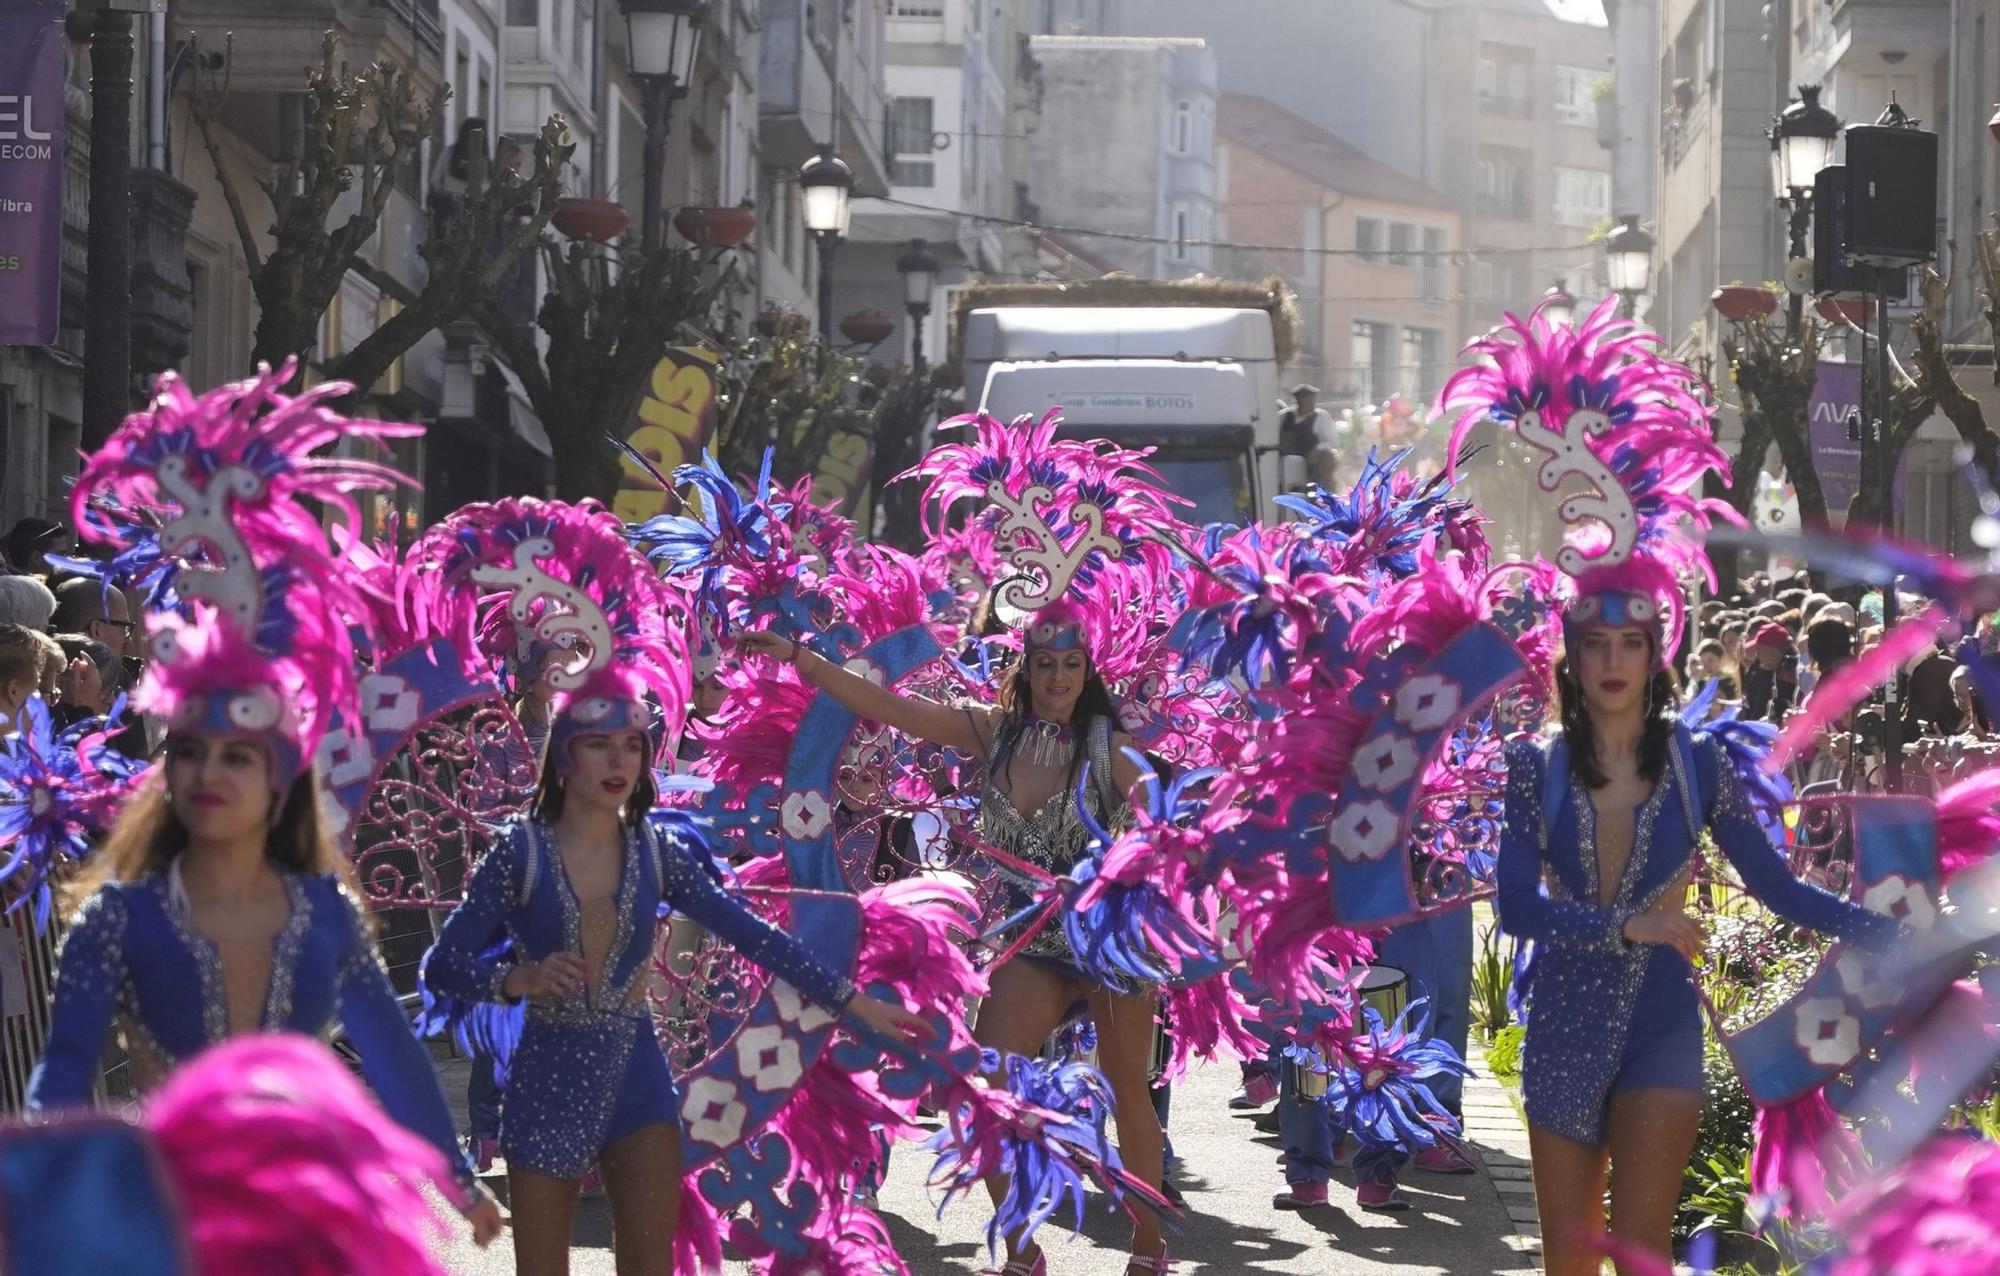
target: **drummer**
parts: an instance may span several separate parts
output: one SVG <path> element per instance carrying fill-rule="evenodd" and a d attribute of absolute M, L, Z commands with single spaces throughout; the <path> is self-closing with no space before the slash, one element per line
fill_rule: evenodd
<path fill-rule="evenodd" d="M 1430 1020 L 1428 1035 L 1445 1041 L 1463 1060 L 1468 1042 L 1474 921 L 1471 907 L 1462 905 L 1393 927 L 1377 944 L 1377 961 L 1400 968 L 1410 976 L 1411 998 L 1427 997 Z M 1460 1175 L 1476 1172 L 1453 1139 L 1441 1139 L 1413 1156 L 1414 1169 L 1430 1173 Z M 1449 1073 L 1426 1082 L 1433 1094 L 1462 1130 L 1462 1077 Z"/>
<path fill-rule="evenodd" d="M 1460 907 L 1394 927 L 1377 942 L 1377 972 L 1397 972 L 1398 1002 L 1429 997 L 1430 1036 L 1445 1039 L 1463 1058 L 1469 1017 L 1472 929 L 1471 909 Z M 1276 1209 L 1298 1211 L 1328 1204 L 1328 1183 L 1343 1151 L 1344 1133 L 1336 1128 L 1329 1109 L 1314 1096 L 1299 1094 L 1299 1069 L 1280 1067 L 1277 1111 L 1287 1189 L 1272 1200 Z M 1398 1178 L 1411 1159 L 1419 1171 L 1455 1175 L 1475 1172 L 1452 1138 L 1441 1138 L 1412 1157 L 1400 1153 L 1365 1150 L 1355 1155 L 1357 1206 L 1375 1212 L 1395 1212 L 1409 1208 Z M 1451 1074 L 1428 1082 L 1433 1094 L 1455 1119 L 1461 1114 L 1462 1082 Z M 1383 1010 L 1385 1019 L 1392 1019 L 1401 1004 Z"/>

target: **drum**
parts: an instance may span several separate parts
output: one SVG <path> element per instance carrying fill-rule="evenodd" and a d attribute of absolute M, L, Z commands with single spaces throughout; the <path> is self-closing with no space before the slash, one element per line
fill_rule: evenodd
<path fill-rule="evenodd" d="M 1373 1008 L 1380 1017 L 1385 1028 L 1391 1026 L 1409 1003 L 1409 977 L 1406 971 L 1391 965 L 1377 964 L 1366 967 L 1359 982 L 1355 986 L 1355 994 L 1360 1005 Z"/>
<path fill-rule="evenodd" d="M 1149 1079 L 1154 1086 L 1158 1086 L 1164 1077 L 1172 1055 L 1172 1041 L 1162 1017 L 1156 1014 L 1152 1027 L 1152 1043 Z"/>
<path fill-rule="evenodd" d="M 1287 1060 L 1285 1066 L 1289 1073 L 1294 1091 L 1302 1100 L 1315 1101 L 1325 1096 L 1331 1086 L 1331 1074 L 1326 1070 Z"/>

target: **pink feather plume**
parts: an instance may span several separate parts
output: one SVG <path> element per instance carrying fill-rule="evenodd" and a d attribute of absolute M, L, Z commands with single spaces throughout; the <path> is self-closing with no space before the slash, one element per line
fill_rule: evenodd
<path fill-rule="evenodd" d="M 257 1034 L 218 1045 L 172 1077 L 147 1105 L 147 1118 L 176 1183 L 203 1276 L 261 1276 L 281 1269 L 290 1276 L 445 1276 L 430 1249 L 443 1226 L 421 1184 L 451 1182 L 440 1152 L 390 1119 L 327 1048 L 302 1036 Z"/>

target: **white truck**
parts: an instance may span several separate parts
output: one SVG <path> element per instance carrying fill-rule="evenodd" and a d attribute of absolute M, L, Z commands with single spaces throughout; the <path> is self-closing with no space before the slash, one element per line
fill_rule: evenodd
<path fill-rule="evenodd" d="M 1193 523 L 1275 520 L 1278 467 L 1279 373 L 1271 309 L 1233 306 L 1061 304 L 1067 289 L 1049 284 L 1052 304 L 979 306 L 977 293 L 960 302 L 958 333 L 968 407 L 1005 420 L 1062 409 L 1064 437 L 1108 439 L 1122 446 L 1155 448 L 1151 460 L 1173 491 L 1195 503 L 1184 515 Z"/>

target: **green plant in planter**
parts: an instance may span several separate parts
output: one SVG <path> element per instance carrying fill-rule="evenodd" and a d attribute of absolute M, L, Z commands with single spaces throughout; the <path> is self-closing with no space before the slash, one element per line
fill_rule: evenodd
<path fill-rule="evenodd" d="M 1690 1235 L 1696 1231 L 1713 1228 L 1730 1234 L 1743 1231 L 1745 1206 L 1750 1190 L 1750 1151 L 1745 1147 L 1736 1156 L 1718 1155 L 1702 1158 L 1698 1154 L 1688 1167 L 1680 1215 L 1676 1225 L 1677 1234 Z"/>
<path fill-rule="evenodd" d="M 1525 1025 L 1509 1025 L 1498 1032 L 1487 1049 L 1487 1064 L 1494 1077 L 1511 1079 L 1519 1076 L 1525 1033 Z"/>
<path fill-rule="evenodd" d="M 1725 1049 L 1711 1033 L 1705 1037 L 1703 1065 L 1707 1101 L 1686 1176 L 1682 1204 L 1675 1223 L 1675 1236 L 1683 1238 L 1704 1227 L 1715 1226 L 1731 1232 L 1742 1231 L 1745 1204 L 1749 1193 L 1749 1163 L 1754 1107 Z"/>
<path fill-rule="evenodd" d="M 1512 1020 L 1508 999 L 1512 978 L 1511 962 L 1502 954 L 1502 934 L 1496 924 L 1487 930 L 1473 968 L 1473 1020 L 1484 1039 L 1490 1043 Z"/>

